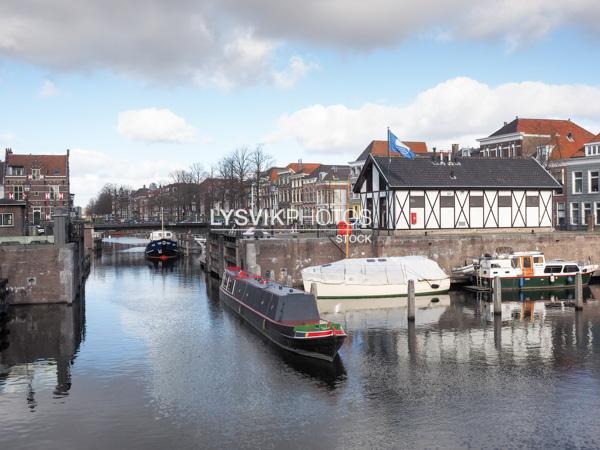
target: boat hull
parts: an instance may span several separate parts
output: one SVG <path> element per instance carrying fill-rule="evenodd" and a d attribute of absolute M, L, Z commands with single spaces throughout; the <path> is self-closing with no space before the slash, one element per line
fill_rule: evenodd
<path fill-rule="evenodd" d="M 546 290 L 572 288 L 575 286 L 575 277 L 574 273 L 569 275 L 555 275 L 552 280 L 551 276 L 512 277 L 501 277 L 501 290 Z M 591 279 L 592 273 L 584 273 L 582 276 L 582 285 L 588 285 Z M 493 282 L 492 278 L 479 278 L 485 287 L 491 287 Z"/>
<path fill-rule="evenodd" d="M 303 282 L 305 291 L 310 292 L 313 285 L 317 288 L 316 295 L 319 299 L 360 299 L 377 298 L 406 297 L 408 294 L 408 284 L 402 284 L 369 285 L 359 284 L 329 283 L 325 283 L 321 281 L 315 281 L 307 280 Z M 415 282 L 415 295 L 431 295 L 442 294 L 448 292 L 450 288 L 450 278 L 435 280 L 419 280 Z"/>
<path fill-rule="evenodd" d="M 337 335 L 332 330 L 328 336 L 310 338 L 296 337 L 293 326 L 289 326 L 277 323 L 270 320 L 238 300 L 220 287 L 219 292 L 220 301 L 224 304 L 237 315 L 243 319 L 257 331 L 277 346 L 288 351 L 307 357 L 320 359 L 328 361 L 333 361 L 337 355 L 338 351 L 345 339 L 346 335 L 342 333 Z"/>
<path fill-rule="evenodd" d="M 159 259 L 172 259 L 176 258 L 180 255 L 180 251 L 177 242 L 170 239 L 153 240 L 147 245 L 145 253 L 148 258 Z"/>

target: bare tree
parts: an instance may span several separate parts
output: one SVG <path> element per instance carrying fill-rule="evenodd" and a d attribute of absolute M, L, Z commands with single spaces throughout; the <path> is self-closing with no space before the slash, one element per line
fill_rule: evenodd
<path fill-rule="evenodd" d="M 260 186 L 261 178 L 268 167 L 273 164 L 273 157 L 269 154 L 265 152 L 263 146 L 259 144 L 250 154 L 250 164 L 253 175 L 253 186 L 255 190 L 254 197 L 254 204 L 257 205 L 256 208 L 260 208 Z"/>
<path fill-rule="evenodd" d="M 251 172 L 251 166 L 250 151 L 248 147 L 238 147 L 232 154 L 231 156 L 233 163 L 234 176 L 238 189 L 237 193 L 239 197 L 238 202 L 238 207 L 244 207 L 247 197 L 249 176 Z"/>
<path fill-rule="evenodd" d="M 196 162 L 191 165 L 189 171 L 192 184 L 193 183 L 199 184 L 200 183 L 207 177 L 207 174 L 202 163 Z"/>
<path fill-rule="evenodd" d="M 192 174 L 191 172 L 184 169 L 177 169 L 179 170 L 172 171 L 169 175 L 173 182 L 174 183 L 189 183 L 193 182 L 192 179 Z"/>

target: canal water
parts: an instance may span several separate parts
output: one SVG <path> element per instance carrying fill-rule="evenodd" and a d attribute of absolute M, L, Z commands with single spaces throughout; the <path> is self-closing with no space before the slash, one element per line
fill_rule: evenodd
<path fill-rule="evenodd" d="M 600 447 L 600 302 L 591 299 L 580 314 L 543 293 L 536 302 L 521 297 L 504 304 L 504 315 L 495 320 L 486 301 L 461 293 L 419 300 L 416 326 L 406 323 L 406 309 L 384 304 L 378 309 L 367 309 L 360 302 L 347 310 L 334 304 L 320 305 L 328 318 L 340 321 L 350 334 L 335 364 L 307 361 L 276 350 L 219 303 L 216 283 L 206 278 L 192 257 L 171 264 L 149 263 L 135 244 L 123 245 L 116 241 L 105 244 L 102 255 L 96 258 L 85 288 L 85 298 L 74 306 L 59 305 L 10 308 L 0 321 L 0 448 L 88 449 L 147 448 L 439 448 Z M 586 296 L 600 298 L 599 286 L 593 286 Z"/>

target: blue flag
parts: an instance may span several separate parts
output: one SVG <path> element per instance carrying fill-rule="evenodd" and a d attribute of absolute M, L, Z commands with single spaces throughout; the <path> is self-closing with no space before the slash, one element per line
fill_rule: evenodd
<path fill-rule="evenodd" d="M 393 151 L 401 154 L 404 158 L 411 159 L 415 159 L 415 153 L 405 144 L 396 137 L 392 132 L 388 130 L 388 145 L 389 151 Z"/>

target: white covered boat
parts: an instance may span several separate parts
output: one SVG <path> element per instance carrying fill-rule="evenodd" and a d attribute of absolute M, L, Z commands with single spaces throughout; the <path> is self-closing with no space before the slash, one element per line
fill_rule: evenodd
<path fill-rule="evenodd" d="M 309 292 L 314 285 L 317 290 L 318 299 L 337 298 L 377 298 L 407 296 L 409 279 L 415 280 L 415 294 L 420 295 L 429 295 L 447 292 L 450 287 L 450 278 L 435 261 L 422 256 L 405 256 L 403 257 L 366 258 L 351 258 L 338 261 L 333 263 L 309 267 L 302 270 L 304 289 Z"/>

